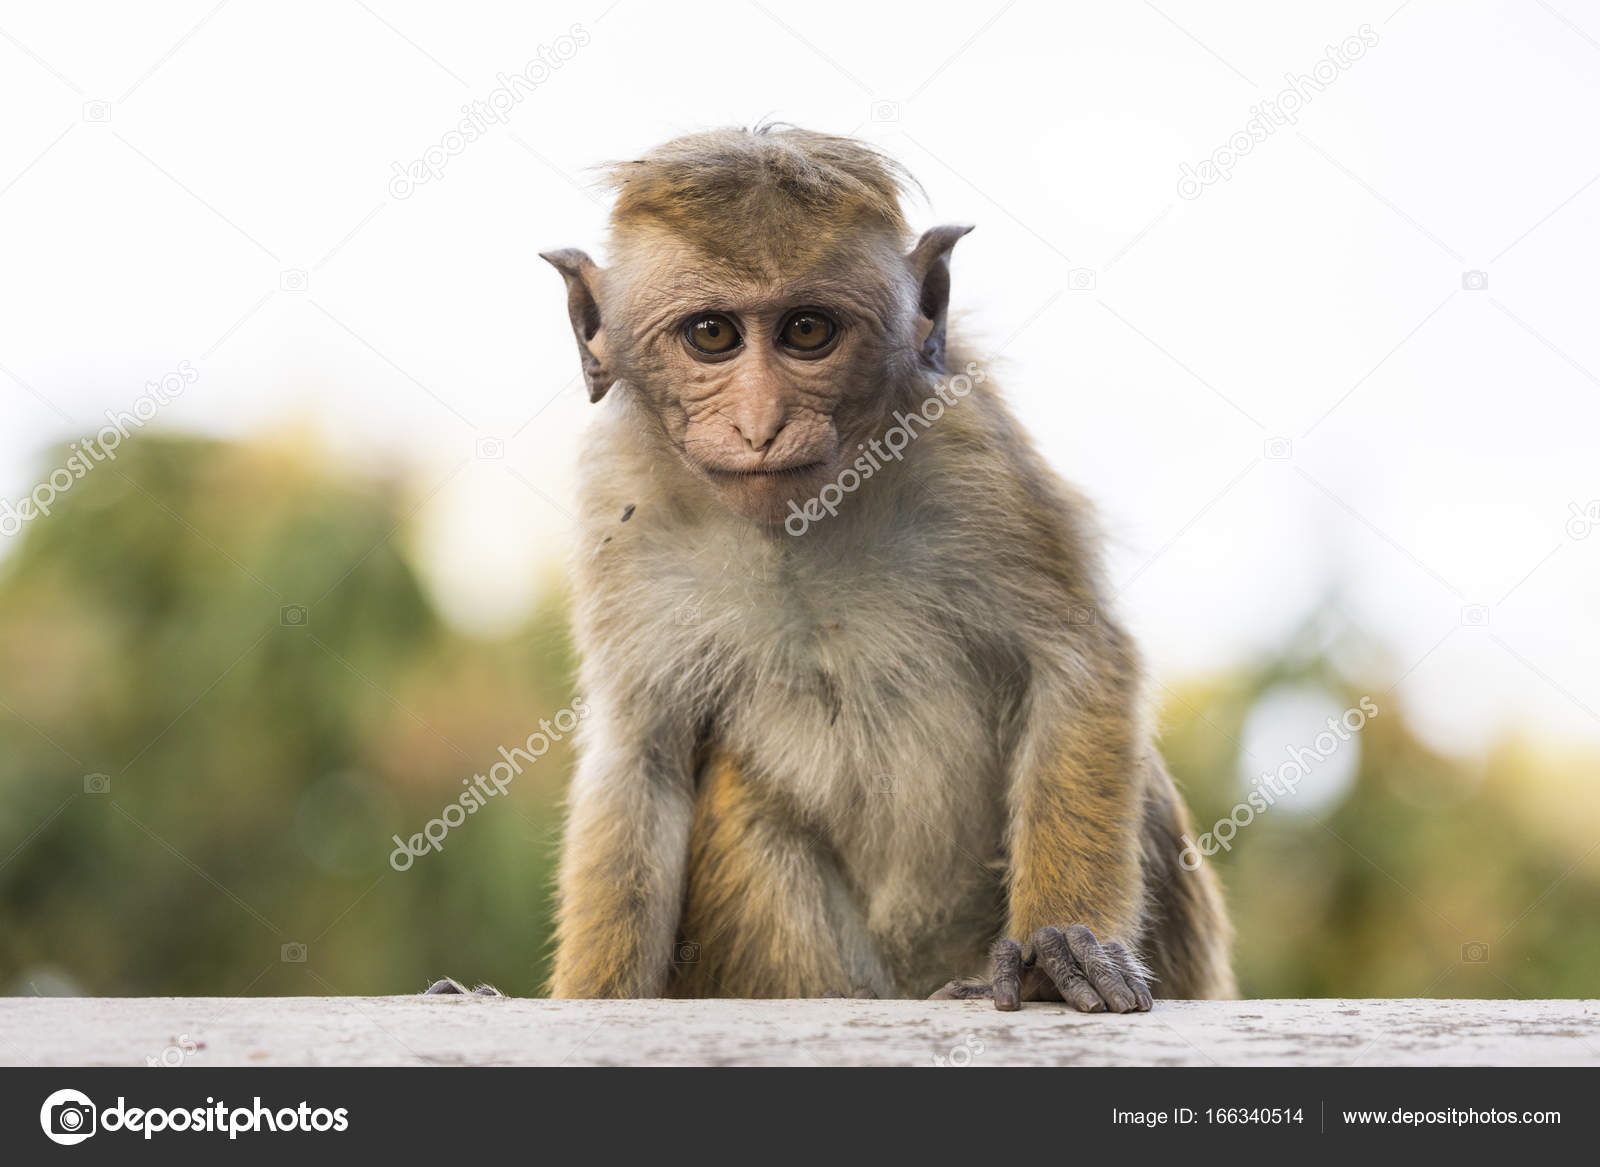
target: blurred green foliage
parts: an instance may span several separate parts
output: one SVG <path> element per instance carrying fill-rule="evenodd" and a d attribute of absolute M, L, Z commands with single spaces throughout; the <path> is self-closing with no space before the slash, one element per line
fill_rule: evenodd
<path fill-rule="evenodd" d="M 1335 806 L 1298 814 L 1290 797 L 1237 832 L 1230 851 L 1215 856 L 1238 934 L 1236 957 L 1243 995 L 1258 997 L 1594 997 L 1600 959 L 1600 809 L 1593 790 L 1595 757 L 1558 757 L 1515 742 L 1504 743 L 1485 758 L 1441 756 L 1417 738 L 1394 695 L 1351 685 L 1322 660 L 1266 666 L 1243 675 L 1183 688 L 1170 708 L 1163 749 L 1187 794 L 1198 832 L 1230 816 L 1243 797 L 1237 739 L 1249 711 L 1274 685 L 1313 683 L 1344 696 L 1348 708 L 1370 694 L 1381 710 L 1359 733 L 1360 762 L 1352 785 Z"/>
<path fill-rule="evenodd" d="M 63 494 L 53 515 L 32 520 L 0 561 L 0 992 L 157 995 L 414 993 L 445 974 L 523 994 L 538 992 L 547 969 L 552 869 L 570 753 L 563 742 L 403 873 L 391 869 L 392 836 L 415 834 L 478 774 L 572 700 L 573 670 L 561 604 L 553 603 L 520 634 L 492 642 L 469 639 L 440 622 L 403 551 L 412 500 L 399 483 L 341 477 L 292 442 L 248 445 L 146 435 Z M 1254 996 L 1593 996 L 1600 945 L 1594 758 L 1553 759 L 1512 744 L 1481 761 L 1440 757 L 1417 740 L 1392 702 L 1363 730 L 1356 782 L 1338 805 L 1312 815 L 1277 806 L 1240 832 L 1229 852 L 1212 857 L 1230 889 L 1243 991 Z M 1313 680 L 1356 701 L 1361 694 L 1322 660 L 1286 660 L 1168 692 L 1163 747 L 1201 825 L 1226 817 L 1241 797 L 1238 733 L 1262 694 L 1287 680 Z"/>
<path fill-rule="evenodd" d="M 341 481 L 294 449 L 148 437 L 92 472 L 24 530 L 0 572 L 0 986 L 14 994 L 65 986 L 96 994 L 295 994 L 416 992 L 440 975 L 487 980 L 529 993 L 543 980 L 557 801 L 571 756 L 559 745 L 406 872 L 391 869 L 392 835 L 411 836 L 460 793 L 460 785 L 570 702 L 570 663 L 559 612 L 503 644 L 470 643 L 440 624 L 400 550 L 408 503 L 393 483 Z M 305 961 L 284 960 L 284 946 L 305 945 Z"/>

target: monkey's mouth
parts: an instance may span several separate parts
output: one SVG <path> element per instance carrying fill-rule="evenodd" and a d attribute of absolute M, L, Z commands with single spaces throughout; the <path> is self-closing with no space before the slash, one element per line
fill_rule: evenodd
<path fill-rule="evenodd" d="M 821 470 L 827 464 L 821 461 L 813 461 L 775 468 L 759 468 L 744 470 L 707 466 L 703 469 L 715 478 L 723 480 L 781 480 L 797 478 Z"/>

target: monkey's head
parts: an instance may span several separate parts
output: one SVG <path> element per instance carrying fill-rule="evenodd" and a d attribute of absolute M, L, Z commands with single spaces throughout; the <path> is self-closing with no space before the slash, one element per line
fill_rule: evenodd
<path fill-rule="evenodd" d="M 938 226 L 911 246 L 899 199 L 911 179 L 894 163 L 864 144 L 796 129 L 761 128 L 688 135 L 608 170 L 618 194 L 611 221 L 611 265 L 602 270 L 581 250 L 544 253 L 566 280 L 569 311 L 591 400 L 597 401 L 618 382 L 643 406 L 670 450 L 725 506 L 753 521 L 778 522 L 790 500 L 802 503 L 857 458 L 858 444 L 880 434 L 893 410 L 943 367 L 950 249 L 971 227 Z"/>

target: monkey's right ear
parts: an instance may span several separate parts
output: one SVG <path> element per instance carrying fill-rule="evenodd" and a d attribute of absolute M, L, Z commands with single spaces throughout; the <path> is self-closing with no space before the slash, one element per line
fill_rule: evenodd
<path fill-rule="evenodd" d="M 591 402 L 599 402 L 616 379 L 607 369 L 604 332 L 594 288 L 599 282 L 600 270 L 586 253 L 576 248 L 540 253 L 542 258 L 554 266 L 561 274 L 566 284 L 569 316 L 577 342 L 582 369 Z"/>
<path fill-rule="evenodd" d="M 908 263 L 918 284 L 918 308 L 921 319 L 919 333 L 920 355 L 935 371 L 943 373 L 946 335 L 946 319 L 951 281 L 948 257 L 956 242 L 974 229 L 972 225 L 945 225 L 930 229 L 923 234 L 908 258 Z"/>

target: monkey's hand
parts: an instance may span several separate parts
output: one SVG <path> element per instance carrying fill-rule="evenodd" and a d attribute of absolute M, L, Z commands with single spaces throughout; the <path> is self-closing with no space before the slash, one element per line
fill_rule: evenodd
<path fill-rule="evenodd" d="M 435 982 L 421 995 L 470 995 L 500 998 L 505 996 L 492 985 L 483 984 L 470 991 L 466 986 L 452 978 L 446 978 Z"/>
<path fill-rule="evenodd" d="M 991 951 L 992 966 L 989 980 L 953 980 L 932 995 L 932 1000 L 992 998 L 998 1010 L 1016 1011 L 1023 1000 L 1061 1000 L 1082 1012 L 1112 1012 L 1149 1011 L 1154 1003 L 1145 979 L 1150 974 L 1121 943 L 1100 943 L 1087 927 L 1080 924 L 1061 929 L 1048 925 L 1034 933 L 1026 959 L 1020 944 L 1011 938 L 997 941 Z"/>

